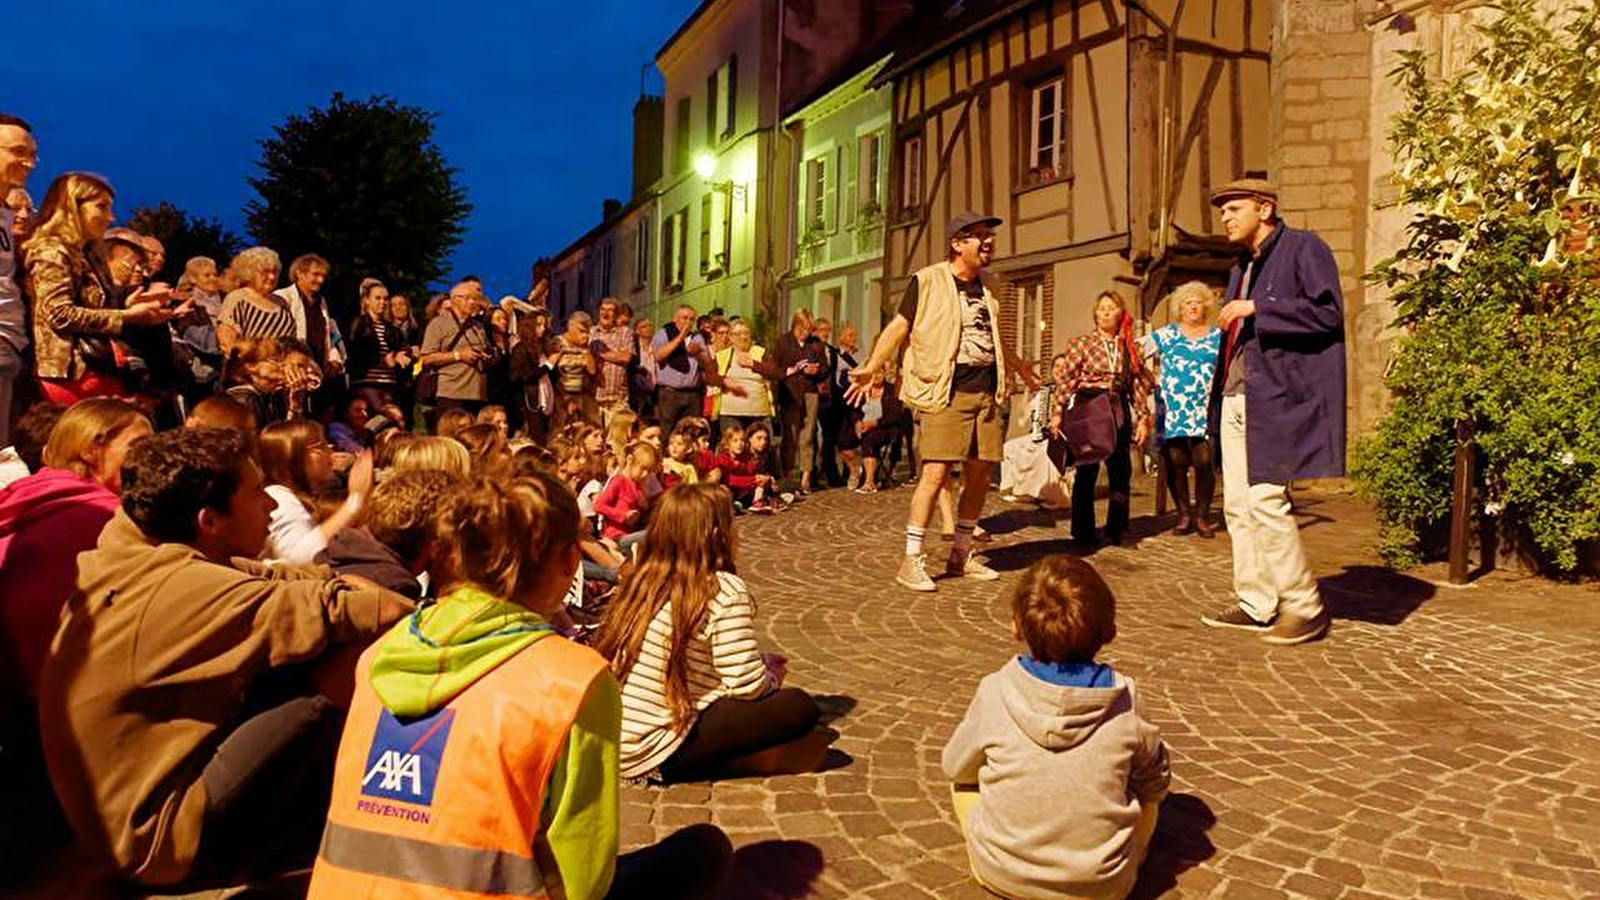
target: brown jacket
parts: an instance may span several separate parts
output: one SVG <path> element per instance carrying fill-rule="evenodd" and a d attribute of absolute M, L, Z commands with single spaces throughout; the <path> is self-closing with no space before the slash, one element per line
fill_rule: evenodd
<path fill-rule="evenodd" d="M 54 789 L 81 843 L 109 860 L 121 876 L 149 884 L 171 884 L 187 876 L 197 851 L 207 799 L 201 773 L 223 739 L 237 724 L 250 682 L 270 668 L 314 658 L 330 644 L 370 639 L 387 627 L 379 618 L 387 592 L 353 587 L 328 577 L 328 570 L 303 568 L 274 572 L 253 565 L 251 573 L 213 562 L 188 545 L 151 542 L 120 509 L 99 537 L 97 548 L 79 555 L 77 591 L 68 603 L 42 673 L 40 693 L 41 735 Z"/>
<path fill-rule="evenodd" d="M 43 240 L 28 245 L 25 259 L 27 291 L 33 305 L 32 329 L 38 377 L 50 379 L 73 379 L 83 374 L 85 366 L 82 354 L 75 349 L 74 334 L 116 336 L 122 333 L 124 311 L 110 306 L 101 284 L 94 274 L 84 249 L 71 247 L 54 240 Z"/>

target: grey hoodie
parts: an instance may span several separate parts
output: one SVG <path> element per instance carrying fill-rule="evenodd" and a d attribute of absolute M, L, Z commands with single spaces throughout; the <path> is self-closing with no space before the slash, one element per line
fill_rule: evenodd
<path fill-rule="evenodd" d="M 944 773 L 958 784 L 979 784 L 980 799 L 964 825 L 973 872 L 988 886 L 1019 900 L 1070 898 L 1121 900 L 1136 881 L 1142 848 L 1134 848 L 1131 838 L 1143 806 L 1161 802 L 1170 781 L 1167 754 L 1157 728 L 1143 719 L 1133 681 L 1117 673 L 1111 688 L 1057 687 L 1026 672 L 1014 656 L 1004 667 L 981 680 L 969 709 L 943 751 Z"/>

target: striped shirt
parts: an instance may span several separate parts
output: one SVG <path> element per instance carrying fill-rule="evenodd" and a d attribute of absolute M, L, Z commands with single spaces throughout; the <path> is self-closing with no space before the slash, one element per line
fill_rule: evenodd
<path fill-rule="evenodd" d="M 294 337 L 296 333 L 293 315 L 280 298 L 274 297 L 264 301 L 258 300 L 259 295 L 248 289 L 238 289 L 228 294 L 224 301 L 221 313 L 221 322 L 232 326 L 241 338 L 279 338 Z"/>
<path fill-rule="evenodd" d="M 689 691 L 696 715 L 721 698 L 756 699 L 775 689 L 758 646 L 754 629 L 754 603 L 743 580 L 730 573 L 718 573 L 720 592 L 710 605 L 702 631 L 689 646 Z M 620 760 L 620 777 L 631 778 L 646 775 L 663 763 L 683 744 L 693 720 L 681 732 L 672 729 L 670 706 L 666 698 L 665 673 L 672 632 L 671 606 L 663 606 L 652 620 L 637 659 L 622 686 L 622 718 Z"/>

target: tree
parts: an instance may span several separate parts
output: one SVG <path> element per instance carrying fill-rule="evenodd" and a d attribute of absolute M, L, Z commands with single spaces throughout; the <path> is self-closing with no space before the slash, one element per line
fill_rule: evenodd
<path fill-rule="evenodd" d="M 1579 566 L 1581 547 L 1600 538 L 1600 334 L 1600 260 L 1594 250 L 1600 227 L 1600 71 L 1592 56 L 1600 42 L 1600 11 L 1592 4 L 1551 17 L 1538 15 L 1529 0 L 1506 0 L 1479 32 L 1480 44 L 1460 73 L 1441 79 L 1423 53 L 1407 53 L 1393 74 L 1408 100 L 1390 131 L 1402 201 L 1415 210 L 1404 248 L 1377 265 L 1370 277 L 1391 287 L 1402 334 L 1387 382 L 1394 400 L 1379 428 L 1358 447 L 1355 475 L 1377 502 L 1388 556 L 1401 563 L 1433 553 L 1450 508 L 1452 456 L 1458 422 L 1470 429 L 1481 466 L 1479 514 L 1495 519 L 1500 531 L 1536 560 L 1566 572 Z"/>
<path fill-rule="evenodd" d="M 153 273 L 153 278 L 174 284 L 189 259 L 198 256 L 210 257 L 220 268 L 226 268 L 231 258 L 244 247 L 243 239 L 223 226 L 220 220 L 189 215 L 170 202 L 162 201 L 155 206 L 136 208 L 128 218 L 127 226 L 140 233 L 154 237 L 163 243 L 166 253 L 165 262 L 161 272 Z"/>
<path fill-rule="evenodd" d="M 355 315 L 359 280 L 368 276 L 381 278 L 393 292 L 405 292 L 417 301 L 430 283 L 442 279 L 447 255 L 462 239 L 464 218 L 471 208 L 452 168 L 432 141 L 434 113 L 380 95 L 354 102 L 335 92 L 327 106 L 293 116 L 275 128 L 274 136 L 260 142 L 259 177 L 249 181 L 260 197 L 246 206 L 249 231 L 258 241 L 279 251 L 286 267 L 297 254 L 316 252 L 329 260 L 332 270 L 324 290 L 337 319 L 346 320 Z"/>

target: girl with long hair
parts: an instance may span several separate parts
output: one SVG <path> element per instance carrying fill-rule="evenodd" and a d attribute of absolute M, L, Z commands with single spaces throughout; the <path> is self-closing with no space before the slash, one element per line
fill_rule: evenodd
<path fill-rule="evenodd" d="M 319 522 L 315 517 L 317 501 L 334 483 L 333 449 L 326 441 L 322 426 L 314 421 L 296 420 L 270 424 L 261 432 L 258 448 L 266 491 L 277 503 L 270 520 L 266 557 L 294 564 L 311 563 L 337 533 L 359 521 L 373 486 L 373 460 L 369 451 L 358 454 L 349 474 L 347 495 L 340 507 Z"/>
<path fill-rule="evenodd" d="M 143 329 L 165 330 L 168 321 L 189 307 L 167 308 L 173 296 L 165 284 L 134 288 L 128 293 L 114 284 L 99 247 L 113 218 L 114 191 L 102 176 L 72 171 L 56 178 L 44 196 L 33 233 L 22 246 L 28 296 L 32 298 L 35 367 L 45 399 L 66 406 L 85 398 L 99 396 L 127 396 L 131 391 L 119 371 L 114 342 Z"/>
<path fill-rule="evenodd" d="M 745 582 L 738 577 L 732 505 L 727 492 L 718 485 L 697 485 L 674 488 L 661 496 L 635 566 L 608 607 L 594 643 L 622 683 L 623 727 L 620 753 L 622 777 L 638 777 L 656 772 L 666 781 L 817 771 L 824 762 L 829 734 L 815 730 L 820 711 L 809 693 L 783 685 L 787 664 L 782 656 L 759 653 L 754 628 L 755 607 Z"/>
<path fill-rule="evenodd" d="M 373 410 L 393 401 L 401 372 L 410 366 L 413 357 L 404 335 L 389 319 L 389 291 L 380 280 L 368 277 L 362 280 L 359 288 L 361 313 L 354 322 L 347 340 L 348 364 L 352 386 L 367 399 Z"/>

